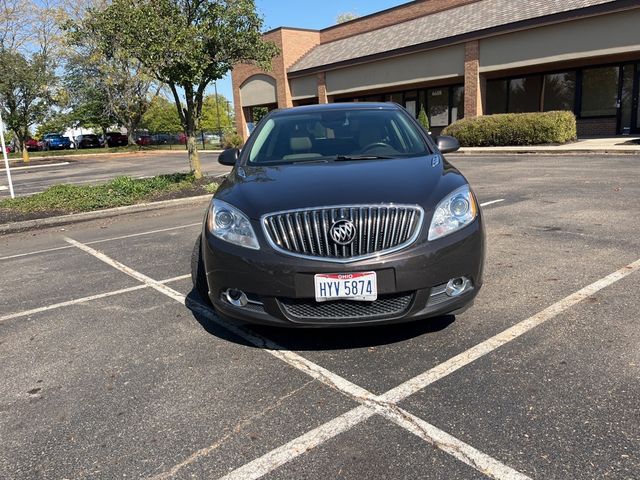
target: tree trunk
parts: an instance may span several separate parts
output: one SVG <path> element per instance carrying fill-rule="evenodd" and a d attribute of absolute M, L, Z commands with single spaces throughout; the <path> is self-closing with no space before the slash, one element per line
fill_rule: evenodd
<path fill-rule="evenodd" d="M 187 147 L 188 153 L 191 172 L 193 173 L 196 179 L 202 178 L 201 164 L 198 150 L 197 145 L 197 141 L 194 133 L 189 133 L 187 139 Z"/>
<path fill-rule="evenodd" d="M 126 125 L 127 130 L 128 142 L 130 146 L 135 146 L 136 144 L 136 137 L 135 132 L 132 126 L 130 125 Z"/>
<path fill-rule="evenodd" d="M 30 159 L 28 151 L 26 145 L 26 141 L 28 137 L 26 134 L 23 138 L 20 138 L 20 136 L 17 136 L 18 144 L 17 146 L 20 148 L 22 154 L 22 158 L 24 163 L 29 163 Z"/>

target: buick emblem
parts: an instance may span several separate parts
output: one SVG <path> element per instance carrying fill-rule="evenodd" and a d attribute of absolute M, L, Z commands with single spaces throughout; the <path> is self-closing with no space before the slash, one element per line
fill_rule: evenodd
<path fill-rule="evenodd" d="M 335 222 L 330 228 L 329 232 L 331 237 L 334 242 L 340 245 L 347 245 L 353 242 L 355 238 L 356 233 L 356 229 L 354 224 L 350 220 L 346 219 L 342 219 Z"/>

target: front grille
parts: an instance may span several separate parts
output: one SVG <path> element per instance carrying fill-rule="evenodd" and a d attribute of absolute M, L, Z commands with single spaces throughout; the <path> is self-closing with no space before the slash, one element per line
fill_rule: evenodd
<path fill-rule="evenodd" d="M 403 293 L 399 294 L 379 296 L 374 302 L 339 301 L 317 302 L 312 299 L 301 299 L 279 298 L 278 302 L 287 316 L 295 320 L 304 321 L 365 321 L 399 317 L 407 312 L 415 295 L 414 293 Z"/>
<path fill-rule="evenodd" d="M 414 241 L 422 224 L 423 210 L 417 206 L 375 205 L 377 206 L 354 205 L 289 211 L 265 215 L 262 220 L 263 227 L 268 240 L 275 249 L 293 255 L 339 262 L 352 261 L 401 249 Z M 353 238 L 339 243 L 332 238 L 331 232 L 342 220 L 348 220 L 351 224 L 349 232 Z"/>

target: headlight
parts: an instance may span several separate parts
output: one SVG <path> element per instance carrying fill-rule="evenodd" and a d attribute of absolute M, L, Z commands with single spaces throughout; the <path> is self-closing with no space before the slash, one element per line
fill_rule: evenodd
<path fill-rule="evenodd" d="M 467 184 L 451 193 L 440 202 L 435 210 L 429 229 L 428 240 L 431 241 L 448 235 L 464 227 L 472 222 L 477 217 L 478 208 L 474 197 Z"/>
<path fill-rule="evenodd" d="M 215 236 L 230 243 L 253 249 L 260 249 L 259 244 L 256 236 L 248 218 L 239 210 L 227 203 L 213 198 L 208 213 L 207 224 L 208 230 Z"/>

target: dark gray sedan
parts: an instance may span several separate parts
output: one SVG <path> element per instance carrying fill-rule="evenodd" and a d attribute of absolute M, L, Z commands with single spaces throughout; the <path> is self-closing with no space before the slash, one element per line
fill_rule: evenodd
<path fill-rule="evenodd" d="M 481 214 L 474 194 L 464 176 L 441 155 L 459 148 L 456 139 L 441 136 L 434 141 L 404 109 L 396 104 L 346 103 L 302 107 L 272 111 L 259 124 L 242 150 L 230 149 L 220 155 L 219 162 L 235 166 L 212 200 L 192 257 L 192 273 L 195 289 L 223 315 L 247 322 L 289 326 L 342 326 L 401 322 L 461 312 L 471 305 L 482 284 L 484 236 Z"/>

